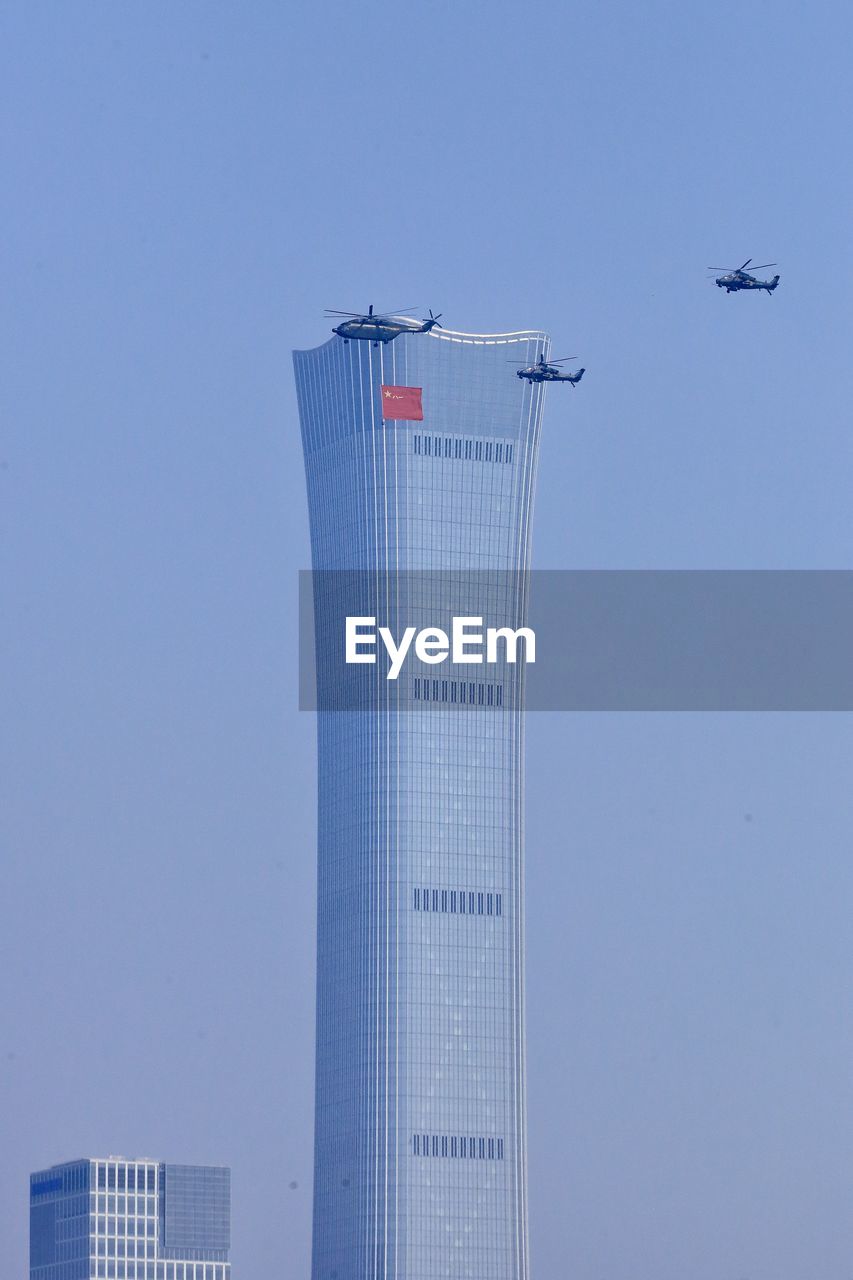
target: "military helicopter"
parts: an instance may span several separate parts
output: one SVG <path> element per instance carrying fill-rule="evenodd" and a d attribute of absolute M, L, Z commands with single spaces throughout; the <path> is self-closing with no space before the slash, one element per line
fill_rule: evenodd
<path fill-rule="evenodd" d="M 740 267 L 735 269 L 725 268 L 708 268 L 712 271 L 721 271 L 725 273 L 716 278 L 715 282 L 718 287 L 725 288 L 727 293 L 743 290 L 763 290 L 771 294 L 778 285 L 780 277 L 777 273 L 771 281 L 760 281 L 745 270 L 753 260 L 749 259 Z M 777 264 L 771 263 L 753 267 L 754 272 Z"/>
<path fill-rule="evenodd" d="M 333 328 L 332 332 L 347 342 L 351 340 L 371 341 L 375 347 L 389 343 L 403 333 L 428 333 L 435 327 L 442 327 L 439 323 L 441 313 L 436 317 L 430 310 L 428 319 L 418 321 L 402 312 L 375 313 L 372 303 L 367 314 L 352 313 L 327 309 L 326 315 L 332 317 L 343 317 L 340 323 Z"/>
<path fill-rule="evenodd" d="M 540 355 L 537 361 L 534 365 L 517 370 L 517 378 L 526 379 L 530 384 L 548 382 L 568 382 L 574 386 L 580 381 L 585 371 L 583 367 L 573 374 L 561 372 L 559 366 L 575 359 L 578 357 L 568 357 L 556 361 L 546 362 L 544 355 Z M 510 363 L 516 363 L 513 361 L 506 361 Z"/>

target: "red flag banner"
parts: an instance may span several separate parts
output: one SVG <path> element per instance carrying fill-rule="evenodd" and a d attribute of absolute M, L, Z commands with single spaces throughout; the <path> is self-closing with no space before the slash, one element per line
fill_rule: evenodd
<path fill-rule="evenodd" d="M 422 388 L 416 387 L 381 385 L 382 415 L 384 419 L 391 419 L 419 421 L 423 421 L 422 396 Z"/>

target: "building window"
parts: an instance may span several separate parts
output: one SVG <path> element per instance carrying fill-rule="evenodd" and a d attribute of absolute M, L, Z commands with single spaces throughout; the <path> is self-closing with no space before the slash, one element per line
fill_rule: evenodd
<path fill-rule="evenodd" d="M 414 701 L 453 703 L 475 706 L 494 706 L 499 707 L 503 706 L 502 685 L 489 683 L 459 682 L 454 680 L 414 677 L 412 684 L 412 696 Z"/>
<path fill-rule="evenodd" d="M 420 456 L 429 456 L 439 460 L 443 458 L 470 461 L 480 461 L 511 464 L 513 455 L 513 444 L 505 441 L 447 435 L 443 436 L 437 435 L 431 436 L 413 432 L 412 441 L 413 453 Z"/>
<path fill-rule="evenodd" d="M 429 1157 L 492 1160 L 504 1160 L 504 1140 L 500 1138 L 463 1135 L 437 1135 L 413 1134 L 412 1155 Z"/>
<path fill-rule="evenodd" d="M 494 917 L 502 917 L 502 893 L 448 889 L 432 889 L 425 887 L 415 887 L 412 891 L 412 909 L 418 911 L 445 914 L 484 915 Z"/>

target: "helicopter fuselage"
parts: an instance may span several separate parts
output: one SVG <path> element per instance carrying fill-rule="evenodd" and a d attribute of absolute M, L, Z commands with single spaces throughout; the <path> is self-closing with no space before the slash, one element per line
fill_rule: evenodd
<path fill-rule="evenodd" d="M 583 367 L 574 374 L 562 373 L 554 366 L 533 366 L 517 371 L 517 377 L 526 380 L 530 383 L 537 383 L 563 381 L 577 384 L 581 379 L 585 371 Z"/>
<path fill-rule="evenodd" d="M 780 277 L 776 275 L 771 281 L 762 281 L 744 272 L 734 272 L 716 278 L 716 283 L 718 287 L 726 289 L 727 293 L 744 290 L 761 290 L 772 293 L 778 285 Z"/>
<path fill-rule="evenodd" d="M 382 318 L 359 317 L 342 322 L 333 328 L 332 332 L 346 341 L 355 340 L 386 344 L 404 333 L 427 333 L 433 328 L 434 322 L 430 320 L 422 322 L 404 317 L 386 317 Z"/>

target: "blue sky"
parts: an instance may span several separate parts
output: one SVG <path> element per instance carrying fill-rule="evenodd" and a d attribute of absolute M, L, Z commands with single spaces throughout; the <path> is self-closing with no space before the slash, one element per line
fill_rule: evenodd
<path fill-rule="evenodd" d="M 549 392 L 534 534 L 538 568 L 851 568 L 850 417 L 850 9 L 839 4 L 649 5 L 433 4 L 9 3 L 0 10 L 2 217 L 0 504 L 3 610 L 0 1106 L 0 1271 L 25 1273 L 27 1172 L 57 1160 L 112 1151 L 233 1166 L 235 1276 L 307 1275 L 310 1213 L 314 906 L 313 721 L 296 710 L 296 572 L 309 563 L 303 479 L 289 352 L 325 339 L 324 307 L 431 307 L 461 331 L 542 328 L 589 369 L 581 388 Z M 850 717 L 538 715 L 528 722 L 528 851 L 531 1236 L 535 1271 L 601 1280 L 848 1279 L 852 1254 Z M 774 296 L 727 296 L 706 282 L 706 264 L 777 261 L 783 282 Z"/>

